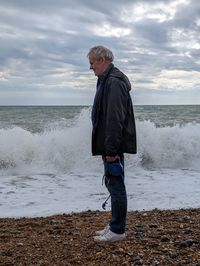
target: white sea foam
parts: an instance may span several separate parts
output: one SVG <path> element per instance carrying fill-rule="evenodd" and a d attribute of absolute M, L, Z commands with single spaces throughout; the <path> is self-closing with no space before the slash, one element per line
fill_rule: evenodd
<path fill-rule="evenodd" d="M 142 159 L 142 163 L 153 167 L 160 168 L 164 167 L 167 168 L 177 168 L 175 169 L 184 168 L 194 168 L 200 169 L 200 164 L 199 166 L 200 158 L 200 124 L 193 124 L 189 123 L 182 126 L 176 125 L 172 127 L 155 127 L 154 123 L 146 121 L 144 122 L 138 122 L 138 135 L 139 155 Z"/>
<path fill-rule="evenodd" d="M 99 159 L 94 159 L 91 155 L 90 147 L 91 129 L 90 113 L 88 109 L 84 109 L 74 122 L 72 126 L 63 128 L 58 125 L 53 129 L 52 124 L 50 130 L 48 129 L 41 133 L 32 133 L 19 127 L 15 127 L 8 129 L 0 129 L 0 167 L 4 174 L 27 174 L 27 171 L 32 174 L 45 172 L 60 173 L 68 173 L 72 171 L 92 171 L 98 168 L 99 163 Z M 172 127 L 156 127 L 154 123 L 149 121 L 137 121 L 138 154 L 136 156 L 126 155 L 126 163 L 131 171 L 135 166 L 147 168 L 147 167 L 156 168 L 172 168 L 177 169 L 181 168 L 194 169 L 199 169 L 200 147 L 200 124 L 187 124 L 181 127 L 177 125 Z"/>

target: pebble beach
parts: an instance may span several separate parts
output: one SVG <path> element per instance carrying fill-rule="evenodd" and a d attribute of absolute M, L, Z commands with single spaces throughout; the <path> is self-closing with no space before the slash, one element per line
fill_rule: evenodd
<path fill-rule="evenodd" d="M 76 213 L 57 215 L 47 217 L 33 218 L 22 218 L 18 219 L 8 218 L 4 218 L 0 219 L 0 265 L 5 266 L 29 266 L 34 265 L 41 266 L 94 265 L 149 265 L 153 266 L 160 265 L 164 266 L 177 265 L 200 265 L 200 209 L 160 210 L 156 209 L 149 211 L 136 211 L 128 212 L 127 222 L 126 239 L 120 242 L 106 243 L 97 243 L 93 241 L 95 231 L 103 228 L 110 218 L 110 212 L 91 211 Z"/>

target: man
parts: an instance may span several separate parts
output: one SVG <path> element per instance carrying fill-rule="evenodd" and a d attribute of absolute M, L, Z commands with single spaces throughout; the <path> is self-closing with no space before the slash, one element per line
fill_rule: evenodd
<path fill-rule="evenodd" d="M 126 190 L 124 182 L 124 153 L 136 154 L 136 135 L 135 122 L 131 98 L 129 93 L 131 89 L 131 85 L 127 77 L 111 63 L 114 59 L 113 54 L 110 50 L 102 46 L 95 46 L 89 50 L 88 56 L 90 67 L 98 78 L 97 85 L 97 89 L 92 110 L 92 121 L 93 125 L 92 138 L 92 155 L 102 155 L 105 171 L 105 184 L 111 196 L 111 212 L 112 216 L 108 225 L 102 231 L 97 231 L 94 240 L 100 242 L 119 241 L 125 239 L 125 229 L 127 209 L 127 199 Z"/>

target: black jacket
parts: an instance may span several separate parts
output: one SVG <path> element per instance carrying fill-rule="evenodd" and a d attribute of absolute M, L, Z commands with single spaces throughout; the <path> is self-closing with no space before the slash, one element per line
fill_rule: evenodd
<path fill-rule="evenodd" d="M 98 80 L 97 85 L 102 88 L 96 93 L 95 100 L 95 109 L 93 106 L 93 116 L 92 147 L 92 155 L 107 155 L 114 156 L 118 154 L 127 153 L 135 154 L 137 152 L 136 141 L 136 132 L 134 115 L 132 103 L 130 95 L 131 85 L 127 77 L 118 69 L 111 63 L 108 68 Z"/>

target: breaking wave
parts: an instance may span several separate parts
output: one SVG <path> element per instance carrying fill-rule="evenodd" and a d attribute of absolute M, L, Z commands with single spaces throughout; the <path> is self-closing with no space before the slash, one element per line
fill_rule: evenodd
<path fill-rule="evenodd" d="M 23 174 L 29 172 L 33 173 L 46 172 L 57 172 L 64 173 L 76 171 L 85 172 L 95 171 L 102 168 L 100 165 L 101 158 L 97 159 L 91 156 L 90 146 L 91 140 L 91 132 L 90 109 L 83 109 L 80 114 L 73 122 L 70 126 L 66 127 L 60 126 L 57 122 L 55 127 L 47 128 L 41 133 L 33 133 L 20 127 L 16 127 L 4 129 L 0 129 L 0 170 L 12 174 Z M 200 124 L 195 124 L 189 123 L 182 126 L 179 125 L 162 127 L 156 127 L 154 123 L 149 121 L 136 121 L 138 145 L 138 155 L 126 155 L 126 162 L 130 170 L 136 167 L 167 168 L 175 168 L 199 169 L 200 155 Z"/>

